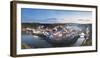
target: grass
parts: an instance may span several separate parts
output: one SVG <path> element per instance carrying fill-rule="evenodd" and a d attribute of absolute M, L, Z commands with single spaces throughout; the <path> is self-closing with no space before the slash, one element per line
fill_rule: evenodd
<path fill-rule="evenodd" d="M 23 49 L 27 49 L 32 48 L 27 45 L 28 44 L 23 43 L 22 42 L 21 48 Z"/>
<path fill-rule="evenodd" d="M 90 39 L 86 40 L 84 43 L 83 42 L 81 46 L 91 46 L 92 44 L 92 39 Z"/>

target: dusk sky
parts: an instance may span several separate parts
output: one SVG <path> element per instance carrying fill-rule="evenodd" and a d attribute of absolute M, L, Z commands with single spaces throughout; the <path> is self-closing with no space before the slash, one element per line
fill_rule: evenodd
<path fill-rule="evenodd" d="M 21 11 L 21 19 L 22 23 L 23 23 L 27 22 L 25 23 L 29 22 L 27 23 L 32 22 L 54 22 L 58 20 L 59 21 L 64 20 L 62 19 L 69 21 L 67 20 L 81 19 L 85 19 L 83 20 L 88 19 L 90 19 L 88 20 L 92 19 L 92 12 L 90 11 L 82 11 L 68 10 L 55 10 L 51 9 L 53 10 L 49 9 L 41 9 L 27 8 L 22 8 Z"/>

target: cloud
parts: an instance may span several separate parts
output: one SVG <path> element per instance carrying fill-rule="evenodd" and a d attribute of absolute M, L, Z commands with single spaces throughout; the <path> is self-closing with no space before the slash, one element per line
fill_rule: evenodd
<path fill-rule="evenodd" d="M 30 22 L 33 23 L 49 23 L 47 24 L 56 23 L 78 23 L 83 24 L 92 23 L 92 19 L 81 19 L 69 18 L 62 18 L 64 19 L 60 18 L 49 18 L 45 19 L 35 19 L 29 22 L 30 24 Z"/>

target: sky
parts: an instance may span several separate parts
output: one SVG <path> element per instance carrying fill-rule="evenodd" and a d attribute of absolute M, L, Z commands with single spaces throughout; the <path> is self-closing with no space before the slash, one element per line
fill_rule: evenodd
<path fill-rule="evenodd" d="M 61 22 L 66 21 L 71 21 L 77 19 L 81 19 L 85 20 L 90 19 L 88 20 L 92 19 L 92 12 L 90 11 L 83 11 L 69 10 L 62 10 L 48 9 L 41 9 L 27 8 L 21 8 L 21 19 L 22 23 L 26 23 L 35 22 L 45 22 L 43 23 L 48 22 L 48 23 L 55 22 L 59 22 L 63 21 Z"/>

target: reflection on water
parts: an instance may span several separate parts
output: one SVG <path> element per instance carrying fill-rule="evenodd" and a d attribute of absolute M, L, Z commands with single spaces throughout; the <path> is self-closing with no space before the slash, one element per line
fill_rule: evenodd
<path fill-rule="evenodd" d="M 40 48 L 45 47 L 43 48 L 50 47 L 52 46 L 46 41 L 41 39 L 40 37 L 31 35 L 22 35 L 22 45 L 24 43 L 31 47 L 32 48 Z"/>
<path fill-rule="evenodd" d="M 76 37 L 73 40 L 70 41 L 66 41 L 64 39 L 63 44 L 60 43 L 60 44 L 57 44 L 57 41 L 52 40 L 52 41 L 56 42 L 56 43 L 51 43 L 51 41 L 44 40 L 43 38 L 34 35 L 26 35 L 24 34 L 24 35 L 22 35 L 22 45 L 24 45 L 25 46 L 25 48 L 49 48 L 49 47 L 65 47 L 66 46 L 66 47 L 69 46 L 70 44 L 74 44 L 74 46 L 80 46 L 81 43 L 82 43 L 82 40 L 84 40 L 84 38 L 83 39 L 82 38 Z M 78 41 L 76 42 L 76 41 Z M 82 40 L 81 39 L 82 39 Z M 75 44 L 74 43 L 75 43 Z"/>

